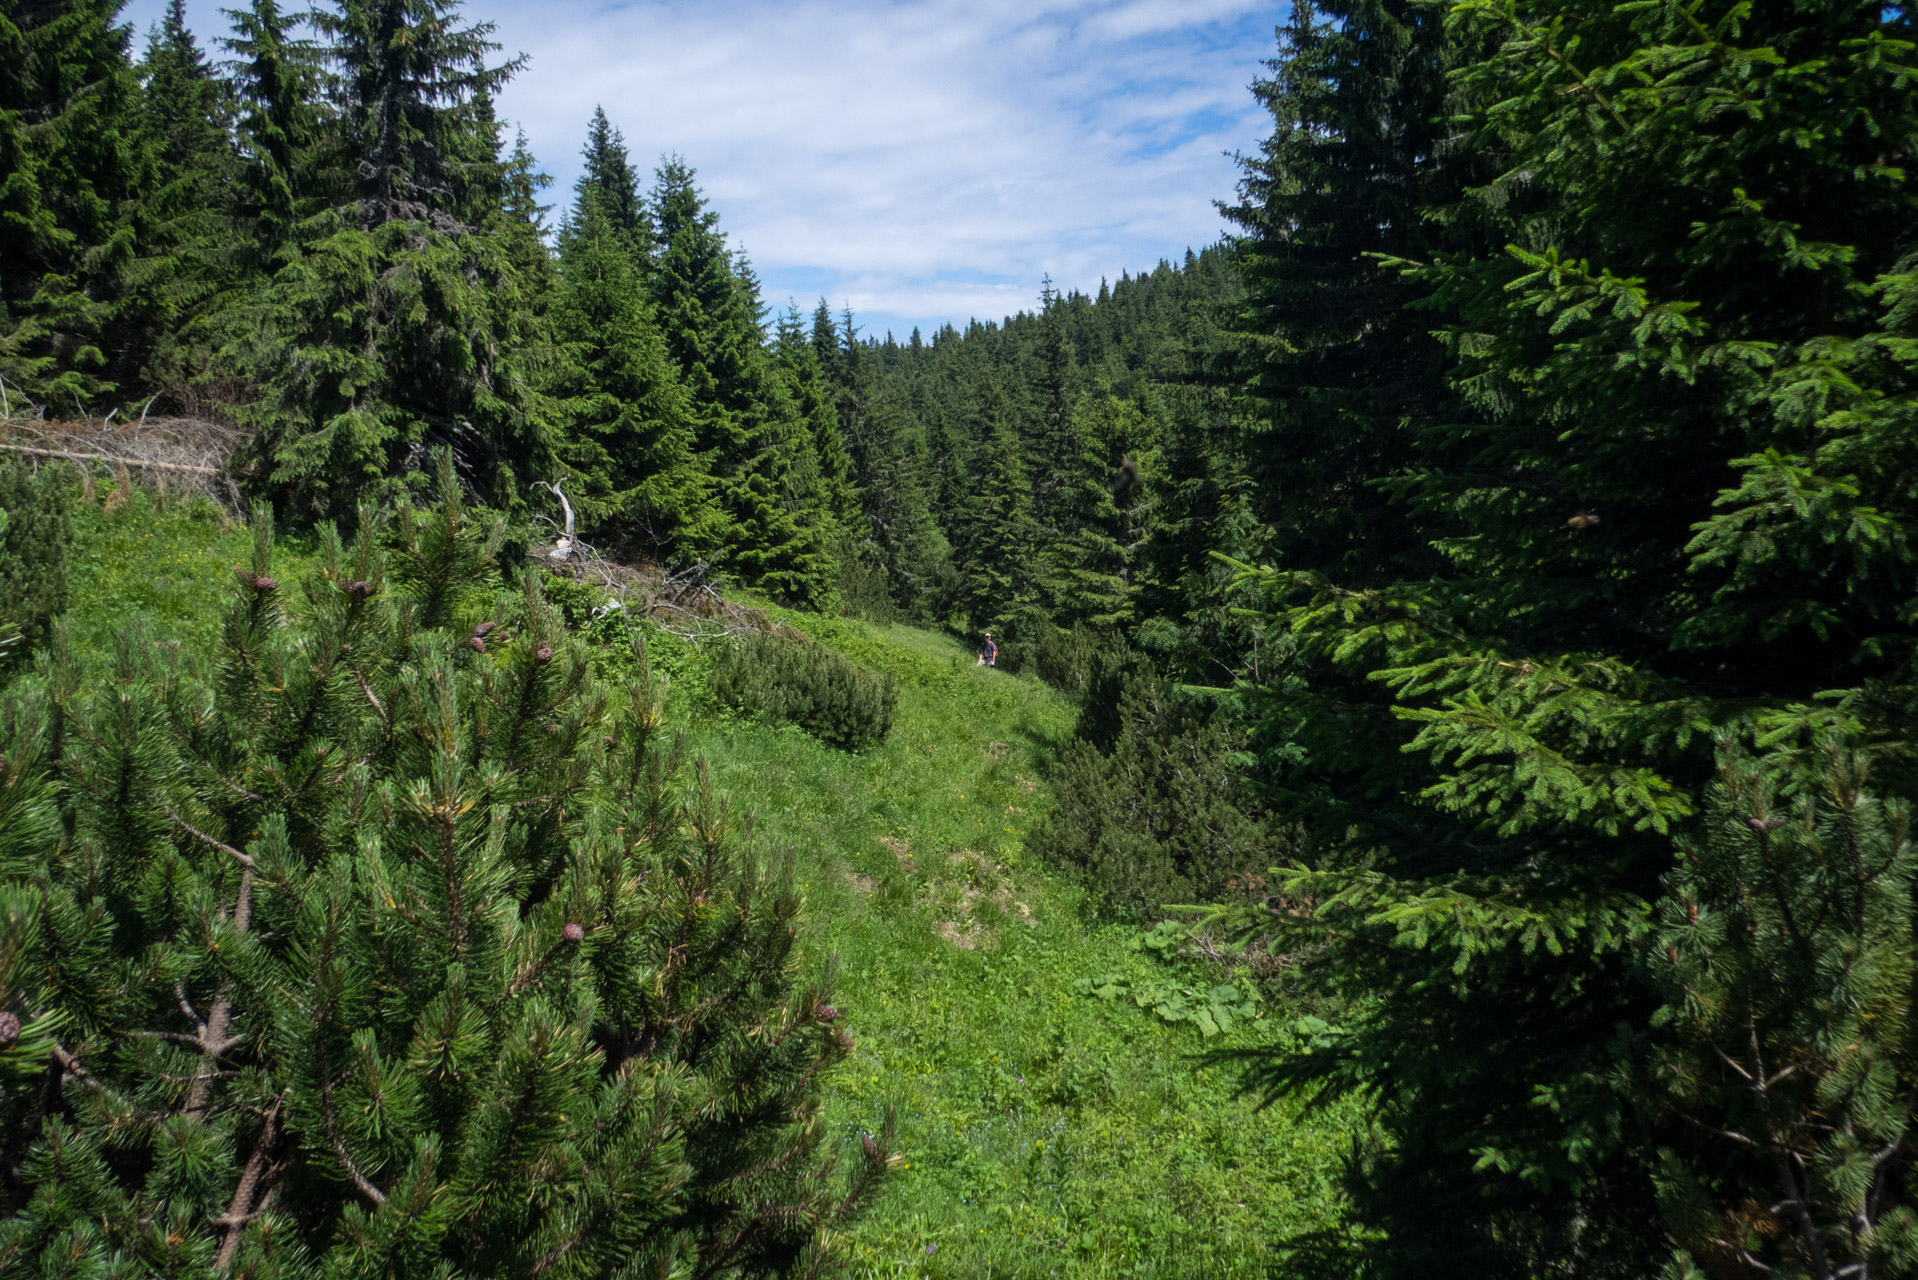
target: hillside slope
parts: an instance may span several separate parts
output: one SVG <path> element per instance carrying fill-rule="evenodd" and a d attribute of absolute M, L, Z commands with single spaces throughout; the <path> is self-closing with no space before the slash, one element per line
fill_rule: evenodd
<path fill-rule="evenodd" d="M 827 1122 L 849 1142 L 890 1103 L 898 1110 L 902 1168 L 855 1233 L 856 1274 L 871 1276 L 1262 1276 L 1300 1243 L 1339 1235 L 1341 1158 L 1350 1150 L 1349 1117 L 1236 1100 L 1230 1073 L 1194 1067 L 1200 1050 L 1285 1033 L 1287 1011 L 1250 1002 L 1252 983 L 1161 955 L 1136 928 L 1096 921 L 1082 890 L 1026 855 L 1023 839 L 1048 803 L 1047 765 L 1071 731 L 1076 708 L 1037 680 L 977 669 L 957 641 L 925 631 L 773 610 L 782 622 L 899 681 L 900 703 L 889 740 L 858 756 L 833 750 L 794 730 L 744 722 L 705 707 L 702 654 L 666 636 L 655 647 L 691 750 L 709 759 L 716 789 L 755 814 L 761 848 L 795 847 L 807 896 L 808 964 L 841 963 L 841 999 L 858 1048 L 833 1082 Z M 120 509 L 78 508 L 70 564 L 75 648 L 97 654 L 132 620 L 149 617 L 153 636 L 206 646 L 217 600 L 247 538 L 202 504 L 160 508 L 138 491 Z M 1242 1016 L 1234 1029 L 1207 1039 L 1196 1022 L 1160 1016 L 1219 1009 Z M 301 574 L 300 543 L 282 541 L 288 580 Z"/>

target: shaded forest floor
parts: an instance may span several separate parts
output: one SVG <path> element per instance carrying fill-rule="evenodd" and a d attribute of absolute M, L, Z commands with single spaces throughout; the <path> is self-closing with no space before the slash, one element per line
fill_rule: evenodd
<path fill-rule="evenodd" d="M 1228 977 L 1207 966 L 1161 958 L 1137 928 L 1096 920 L 1081 889 L 1025 853 L 1025 836 L 1048 805 L 1047 768 L 1072 731 L 1076 708 L 1037 680 L 977 669 L 955 640 L 925 631 L 772 610 L 780 620 L 899 680 L 900 706 L 887 742 L 859 756 L 833 750 L 798 732 L 717 716 L 704 705 L 701 655 L 665 636 L 656 663 L 675 683 L 669 705 L 733 806 L 754 811 L 762 849 L 794 845 L 807 898 L 808 963 L 839 957 L 839 997 L 858 1047 L 833 1078 L 826 1119 L 846 1142 L 895 1105 L 903 1165 L 851 1239 L 855 1275 L 871 1277 L 1251 1277 L 1296 1270 L 1340 1232 L 1340 1164 L 1351 1148 L 1352 1115 L 1282 1104 L 1263 1110 L 1236 1096 L 1230 1071 L 1197 1069 L 1195 1054 L 1268 1038 L 1291 1014 L 1263 1005 L 1260 1020 L 1207 1039 L 1192 1022 L 1169 1022 L 1117 990 L 1202 993 Z M 157 504 L 137 489 L 121 508 L 79 507 L 69 557 L 71 637 L 84 655 L 106 653 L 116 629 L 145 616 L 154 636 L 210 649 L 231 574 L 249 540 L 203 501 Z M 286 580 L 298 577 L 306 548 L 293 538 L 279 544 Z"/>

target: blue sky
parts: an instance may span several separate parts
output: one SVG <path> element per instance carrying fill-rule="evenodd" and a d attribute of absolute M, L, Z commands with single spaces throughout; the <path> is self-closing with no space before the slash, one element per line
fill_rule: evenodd
<path fill-rule="evenodd" d="M 1059 287 L 1085 289 L 1214 241 L 1224 229 L 1213 202 L 1231 195 L 1238 171 L 1227 153 L 1255 148 L 1266 122 L 1246 89 L 1271 50 L 1283 6 L 1270 0 L 647 0 L 628 4 L 468 2 L 467 15 L 494 22 L 505 50 L 530 54 L 530 65 L 502 96 L 501 114 L 525 128 L 533 151 L 556 181 L 547 198 L 565 207 L 591 110 L 602 103 L 642 169 L 670 151 L 691 162 L 733 242 L 748 251 L 774 307 L 794 298 L 808 312 L 822 294 L 875 335 L 1001 316 L 1031 304 L 1048 272 Z M 188 0 L 189 21 L 208 49 L 226 27 L 216 2 Z M 164 0 L 139 0 L 124 11 L 142 37 Z"/>

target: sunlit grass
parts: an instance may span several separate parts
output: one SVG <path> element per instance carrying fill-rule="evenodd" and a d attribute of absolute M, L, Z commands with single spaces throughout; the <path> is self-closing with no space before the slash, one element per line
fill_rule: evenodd
<path fill-rule="evenodd" d="M 247 527 L 200 497 L 163 501 L 135 485 L 120 506 L 82 500 L 77 490 L 71 495 L 73 535 L 67 558 L 69 604 L 66 622 L 71 644 L 85 657 L 109 651 L 114 631 L 144 618 L 153 635 L 199 650 L 209 650 L 219 635 L 220 618 L 230 599 L 234 569 L 251 563 L 252 536 Z M 310 540 L 283 537 L 276 541 L 275 575 L 289 582 L 299 574 Z M 100 486 L 101 495 L 113 492 L 109 481 Z"/>
<path fill-rule="evenodd" d="M 1047 803 L 1046 767 L 1073 727 L 1074 708 L 1037 680 L 977 669 L 957 642 L 925 631 L 782 614 L 782 619 L 901 679 L 900 708 L 888 742 L 858 757 L 831 750 L 791 730 L 707 722 L 693 734 L 724 790 L 756 809 L 767 845 L 795 844 L 808 897 L 811 955 L 836 950 L 842 962 L 841 997 L 859 1047 L 836 1081 L 828 1118 L 844 1134 L 871 1124 L 885 1103 L 897 1106 L 905 1163 L 894 1184 L 853 1234 L 858 1274 L 874 1276 L 1246 1276 L 1270 1274 L 1289 1240 L 1338 1225 L 1338 1169 L 1350 1142 L 1346 1115 L 1303 1115 L 1296 1105 L 1261 1110 L 1235 1095 L 1230 1073 L 1195 1071 L 1191 1058 L 1207 1043 L 1191 1025 L 1167 1025 L 1128 1001 L 1106 1002 L 1074 993 L 1074 980 L 1113 971 L 1163 968 L 1133 945 L 1138 930 L 1092 920 L 1082 892 L 1025 853 L 1025 836 Z"/>

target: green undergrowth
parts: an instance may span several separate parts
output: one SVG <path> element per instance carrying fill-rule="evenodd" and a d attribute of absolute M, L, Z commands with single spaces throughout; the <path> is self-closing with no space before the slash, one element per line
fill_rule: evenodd
<path fill-rule="evenodd" d="M 834 1077 L 826 1122 L 847 1143 L 896 1106 L 901 1165 L 851 1240 L 858 1277 L 1242 1277 L 1311 1273 L 1340 1240 L 1340 1176 L 1355 1114 L 1283 1103 L 1262 1111 L 1236 1095 L 1230 1071 L 1197 1067 L 1199 1053 L 1298 1033 L 1297 1013 L 1242 975 L 1179 957 L 1159 934 L 1097 919 L 1085 891 L 1026 852 L 1026 836 L 1049 803 L 1047 773 L 1073 730 L 1075 707 L 1035 678 L 979 669 L 957 641 L 924 630 L 766 609 L 774 618 L 897 684 L 898 708 L 886 741 L 854 754 L 827 746 L 794 727 L 777 728 L 716 711 L 707 684 L 713 641 L 696 644 L 646 627 L 654 666 L 672 681 L 668 708 L 735 807 L 755 810 L 761 848 L 796 847 L 805 893 L 808 964 L 840 957 L 839 1001 L 858 1047 Z M 104 653 L 115 628 L 145 616 L 155 636 L 209 646 L 230 569 L 246 556 L 247 534 L 205 504 L 158 504 L 137 490 L 121 509 L 75 508 L 68 631 L 80 651 Z M 591 621 L 584 599 L 566 603 L 610 670 L 630 663 L 630 624 Z M 274 573 L 296 582 L 309 543 L 281 539 Z"/>

